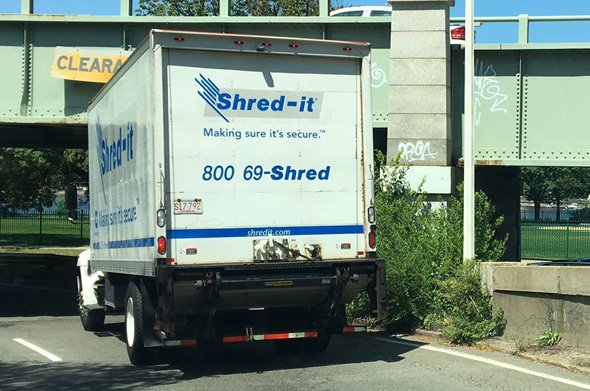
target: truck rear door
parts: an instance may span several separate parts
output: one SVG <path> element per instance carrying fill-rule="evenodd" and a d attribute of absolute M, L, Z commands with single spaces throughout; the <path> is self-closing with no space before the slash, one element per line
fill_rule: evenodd
<path fill-rule="evenodd" d="M 171 157 L 169 207 L 171 227 L 168 233 L 176 263 L 205 264 L 277 259 L 292 256 L 299 251 L 303 258 L 320 255 L 323 259 L 355 258 L 365 245 L 362 217 L 362 174 L 359 155 L 360 103 L 360 60 L 356 58 L 280 55 L 179 50 L 169 49 L 165 54 L 169 112 L 168 148 Z"/>

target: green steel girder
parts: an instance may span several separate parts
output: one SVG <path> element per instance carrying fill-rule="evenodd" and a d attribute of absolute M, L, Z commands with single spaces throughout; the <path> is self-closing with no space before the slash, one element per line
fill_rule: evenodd
<path fill-rule="evenodd" d="M 75 140 L 79 140 L 79 133 L 84 133 L 86 124 L 86 110 L 88 103 L 101 87 L 99 84 L 59 79 L 50 76 L 55 46 L 126 49 L 132 49 L 138 46 L 151 28 L 289 36 L 308 38 L 371 41 L 373 48 L 373 86 L 374 126 L 383 128 L 387 126 L 387 114 L 389 43 L 389 19 L 385 17 L 366 19 L 345 20 L 323 17 L 282 17 L 278 18 L 260 17 L 104 17 L 49 15 L 0 15 L 0 55 L 3 70 L 0 74 L 0 84 L 4 87 L 0 99 L 0 132 L 6 137 L 0 137 L 0 146 L 11 146 L 16 141 L 21 140 L 20 146 L 32 146 L 27 138 L 21 139 L 13 134 L 8 137 L 8 132 L 23 128 L 38 129 L 49 126 L 66 125 Z"/>
<path fill-rule="evenodd" d="M 590 45 L 562 45 L 558 47 L 553 45 L 512 45 L 499 48 L 491 46 L 480 48 L 476 54 L 475 91 L 475 157 L 477 165 L 548 166 L 590 166 L 590 124 L 587 119 L 590 94 Z M 463 57 L 461 52 L 453 51 L 453 156 L 457 161 L 461 156 L 461 130 L 463 107 Z"/>
<path fill-rule="evenodd" d="M 100 88 L 100 84 L 57 79 L 50 76 L 55 46 L 131 49 L 138 45 L 152 28 L 273 35 L 365 41 L 372 42 L 373 82 L 373 123 L 375 128 L 387 128 L 389 85 L 389 53 L 390 23 L 389 18 L 267 17 L 125 17 L 14 15 L 0 15 L 0 56 L 2 67 L 0 82 L 3 92 L 0 96 L 0 146 L 84 146 L 87 104 Z M 590 134 L 586 119 L 586 106 L 589 102 L 590 76 L 590 44 L 517 44 L 513 45 L 478 45 L 476 56 L 476 127 L 475 132 L 476 160 L 479 165 L 590 165 Z M 463 101 L 463 51 L 458 47 L 452 47 L 452 93 L 453 161 L 459 161 L 462 155 L 461 144 Z M 36 130 L 42 136 L 36 139 L 32 136 Z"/>

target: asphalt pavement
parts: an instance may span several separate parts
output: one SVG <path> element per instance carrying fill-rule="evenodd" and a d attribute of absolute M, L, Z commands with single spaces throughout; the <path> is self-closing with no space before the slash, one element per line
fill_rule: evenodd
<path fill-rule="evenodd" d="M 84 331 L 75 310 L 75 281 L 61 288 L 39 280 L 40 273 L 10 279 L 4 274 L 0 287 L 0 382 L 1 389 L 74 390 L 168 389 L 173 390 L 304 390 L 396 390 L 551 390 L 590 389 L 590 376 L 540 362 L 533 362 L 511 354 L 460 347 L 446 346 L 426 337 L 395 337 L 382 334 L 350 335 L 335 336 L 328 350 L 321 354 L 278 354 L 271 343 L 233 344 L 182 351 L 172 350 L 162 354 L 157 365 L 140 368 L 129 365 L 124 339 L 123 316 L 108 316 L 104 330 L 93 333 Z M 54 280 L 73 278 L 71 272 L 57 267 L 47 274 L 58 273 Z"/>

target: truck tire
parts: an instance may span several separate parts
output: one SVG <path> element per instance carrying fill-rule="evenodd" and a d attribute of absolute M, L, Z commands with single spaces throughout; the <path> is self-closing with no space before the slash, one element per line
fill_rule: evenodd
<path fill-rule="evenodd" d="M 310 353 L 319 353 L 325 351 L 329 344 L 331 336 L 330 334 L 320 334 L 317 338 L 284 340 L 275 341 L 275 348 L 278 353 L 283 354 Z"/>
<path fill-rule="evenodd" d="M 102 309 L 96 309 L 90 310 L 84 305 L 83 300 L 81 289 L 81 281 L 80 276 L 77 276 L 78 294 L 78 309 L 80 316 L 81 322 L 85 331 L 99 331 L 103 328 L 105 319 L 105 311 Z"/>
<path fill-rule="evenodd" d="M 325 351 L 329 345 L 331 337 L 331 333 L 320 333 L 317 338 L 308 339 L 304 340 L 304 351 L 311 353 L 319 353 Z"/>
<path fill-rule="evenodd" d="M 126 341 L 127 351 L 130 361 L 134 365 L 145 365 L 155 362 L 155 349 L 149 349 L 144 346 L 143 310 L 142 294 L 140 290 L 134 282 L 130 282 L 127 290 L 125 310 L 125 321 Z"/>
<path fill-rule="evenodd" d="M 304 349 L 304 346 L 300 340 L 278 340 L 274 342 L 275 350 L 280 354 L 292 354 L 303 353 Z"/>

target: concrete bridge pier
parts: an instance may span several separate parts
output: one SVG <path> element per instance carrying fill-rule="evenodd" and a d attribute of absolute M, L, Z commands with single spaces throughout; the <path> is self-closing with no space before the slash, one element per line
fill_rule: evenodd
<path fill-rule="evenodd" d="M 388 119 L 387 161 L 390 162 L 399 156 L 401 165 L 409 165 L 407 177 L 411 184 L 417 187 L 425 180 L 421 189 L 431 195 L 433 203 L 441 200 L 444 204 L 457 184 L 458 169 L 451 166 L 452 143 L 451 120 L 451 69 L 449 31 L 449 7 L 454 5 L 454 0 L 388 0 L 392 7 L 390 67 L 390 96 Z"/>
<path fill-rule="evenodd" d="M 460 144 L 460 140 L 453 140 L 453 135 L 461 138 L 461 131 L 452 131 L 452 109 L 463 113 L 462 101 L 452 105 L 451 82 L 452 68 L 449 29 L 449 8 L 454 5 L 454 0 L 388 0 L 392 6 L 390 68 L 390 89 L 387 142 L 387 162 L 399 157 L 400 164 L 408 166 L 407 178 L 414 189 L 421 186 L 433 204 L 445 203 L 462 180 L 462 169 L 456 166 L 460 156 L 453 156 L 453 142 Z M 518 167 L 478 167 L 476 171 L 476 188 L 487 193 L 499 213 L 504 216 L 504 223 L 498 234 L 498 238 L 508 236 L 507 249 L 503 260 L 520 260 L 520 241 L 519 198 L 521 191 Z M 462 91 L 463 80 L 453 80 L 454 88 Z M 461 124 L 454 123 L 454 127 L 461 130 Z M 463 79 L 462 75 L 455 75 L 455 79 Z M 455 120 L 462 117 L 455 115 Z"/>
<path fill-rule="evenodd" d="M 507 236 L 506 251 L 500 260 L 509 261 L 521 261 L 520 218 L 520 196 L 522 193 L 522 184 L 519 167 L 485 167 L 481 166 L 476 168 L 475 180 L 476 190 L 482 190 L 490 199 L 496 210 L 496 214 L 504 217 L 504 221 L 501 227 L 496 231 L 496 237 L 500 239 Z"/>

